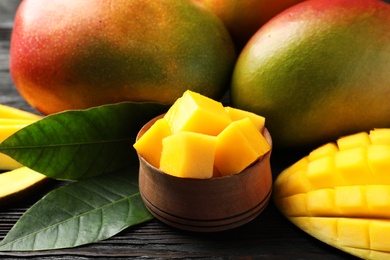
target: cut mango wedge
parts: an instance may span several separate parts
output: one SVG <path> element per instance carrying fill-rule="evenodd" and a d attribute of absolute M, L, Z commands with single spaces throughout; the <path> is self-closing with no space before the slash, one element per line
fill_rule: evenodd
<path fill-rule="evenodd" d="M 300 160 L 283 171 L 275 180 L 273 197 L 275 204 L 283 215 L 301 229 L 316 238 L 328 244 L 358 257 L 366 259 L 390 259 L 390 133 L 389 129 L 375 129 L 368 133 L 364 132 L 342 137 L 334 143 L 328 143 L 314 150 Z"/>
<path fill-rule="evenodd" d="M 33 113 L 31 113 L 27 111 L 22 110 L 12 107 L 2 104 L 0 104 L 0 118 L 18 119 L 37 120 L 41 119 L 42 117 Z"/>
<path fill-rule="evenodd" d="M 14 133 L 27 126 L 33 123 L 42 118 L 41 116 L 25 111 L 4 105 L 0 104 L 0 143 L 10 136 Z M 22 165 L 7 155 L 0 153 L 0 170 L 10 170 L 15 169 L 22 166 Z"/>
<path fill-rule="evenodd" d="M 11 204 L 16 200 L 14 199 L 20 198 L 37 188 L 42 184 L 49 180 L 46 176 L 41 174 L 26 167 L 21 167 L 14 170 L 0 173 L 0 206 Z"/>
<path fill-rule="evenodd" d="M 22 165 L 7 155 L 0 153 L 0 170 L 5 172 L 0 172 L 0 206 L 11 204 L 17 199 L 29 194 L 29 192 L 34 190 L 46 182 L 49 178 Z M 0 142 L 2 142 L 14 133 L 42 118 L 41 116 L 25 111 L 4 105 L 0 104 Z"/>

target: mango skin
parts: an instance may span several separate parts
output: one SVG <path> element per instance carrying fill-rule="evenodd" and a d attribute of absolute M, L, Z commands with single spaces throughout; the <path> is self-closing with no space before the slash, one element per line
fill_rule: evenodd
<path fill-rule="evenodd" d="M 187 88 L 213 98 L 219 98 L 227 89 L 236 57 L 233 43 L 225 27 L 218 18 L 191 1 L 183 0 L 118 0 L 114 1 L 94 0 L 71 0 L 67 1 L 55 0 L 27 0 L 22 2 L 16 14 L 10 49 L 10 71 L 17 89 L 27 102 L 45 115 L 68 109 L 83 109 L 93 106 L 124 101 L 152 101 L 164 103 L 173 103 Z"/>
<path fill-rule="evenodd" d="M 225 0 L 196 0 L 199 2 L 220 18 L 226 26 L 232 37 L 238 51 L 242 49 L 251 37 L 255 34 L 257 30 L 272 18 L 284 10 L 305 0 Z"/>
<path fill-rule="evenodd" d="M 390 66 L 390 5 L 381 1 L 316 0 L 303 2 L 288 9 L 275 17 L 257 32 L 239 56 L 233 75 L 231 90 L 231 98 L 232 106 L 263 115 L 267 118 L 267 127 L 272 134 L 275 147 L 313 147 L 352 133 L 390 126 L 390 76 L 389 72 Z"/>

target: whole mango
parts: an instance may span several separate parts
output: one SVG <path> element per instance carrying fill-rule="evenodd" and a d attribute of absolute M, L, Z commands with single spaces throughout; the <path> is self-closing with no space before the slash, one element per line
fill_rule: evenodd
<path fill-rule="evenodd" d="M 229 31 L 238 50 L 241 50 L 242 48 L 258 29 L 268 21 L 282 11 L 305 0 L 228 0 L 196 0 L 198 1 L 221 19 Z"/>
<path fill-rule="evenodd" d="M 166 103 L 173 103 L 185 90 L 190 89 L 213 98 L 220 98 L 227 88 L 236 57 L 233 43 L 229 34 L 221 21 L 213 14 L 206 11 L 196 3 L 186 0 L 117 0 L 113 1 L 97 0 L 25 0 L 20 5 L 16 15 L 11 41 L 10 56 L 10 71 L 16 86 L 22 96 L 35 108 L 45 114 L 53 113 L 69 109 L 83 109 L 93 106 L 124 101 L 150 101 Z"/>
<path fill-rule="evenodd" d="M 245 47 L 239 57 L 234 70 L 231 88 L 231 101 L 233 106 L 260 114 L 267 118 L 267 125 L 272 135 L 275 146 L 301 147 L 318 145 L 352 133 L 390 126 L 390 5 L 382 1 L 374 0 L 314 0 L 301 2 L 279 14 L 259 30 Z"/>

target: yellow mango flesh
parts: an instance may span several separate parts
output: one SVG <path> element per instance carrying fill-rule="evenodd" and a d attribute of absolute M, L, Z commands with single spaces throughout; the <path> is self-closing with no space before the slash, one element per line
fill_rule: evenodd
<path fill-rule="evenodd" d="M 233 122 L 220 133 L 217 137 L 215 160 L 215 164 L 220 174 L 223 176 L 234 174 L 238 174 L 259 158 L 270 150 L 270 146 L 263 136 L 249 118 L 245 118 Z"/>
<path fill-rule="evenodd" d="M 246 118 L 250 119 L 257 129 L 261 131 L 264 128 L 265 124 L 265 117 L 261 116 L 251 112 L 235 108 L 227 106 L 225 108 L 230 118 L 234 121 L 240 120 Z"/>
<path fill-rule="evenodd" d="M 204 179 L 210 178 L 213 176 L 215 149 L 216 151 L 216 137 L 192 132 L 181 132 L 175 135 L 171 135 L 163 139 L 162 144 L 162 150 L 160 164 L 160 168 L 163 172 L 168 173 L 176 177 Z"/>
<path fill-rule="evenodd" d="M 232 121 L 221 103 L 194 92 L 188 90 L 182 95 L 180 102 L 174 103 L 171 109 L 175 111 L 171 117 L 169 111 L 165 117 L 171 127 L 172 135 L 182 131 L 187 131 L 217 136 L 226 126 L 228 126 Z"/>
<path fill-rule="evenodd" d="M 40 183 L 47 178 L 43 175 L 23 166 L 19 163 L 7 155 L 0 153 L 0 170 L 7 171 L 0 173 L 0 205 L 11 204 L 15 198 L 15 194 L 24 195 L 26 191 Z M 4 105 L 0 104 L 0 142 L 2 142 L 17 131 L 40 119 L 42 117 L 28 112 Z"/>
<path fill-rule="evenodd" d="M 37 120 L 41 119 L 41 116 L 25 111 L 15 108 L 11 107 L 6 105 L 0 104 L 0 118 L 19 119 Z"/>
<path fill-rule="evenodd" d="M 178 111 L 180 108 L 183 109 L 185 108 L 181 106 L 182 97 L 179 97 L 170 108 L 166 113 L 164 116 L 165 120 L 167 120 L 169 126 L 171 121 L 172 123 L 178 115 L 179 112 Z"/>
<path fill-rule="evenodd" d="M 28 125 L 33 123 L 37 121 L 38 120 L 32 119 L 23 119 L 5 118 L 0 118 L 0 126 L 11 125 Z"/>
<path fill-rule="evenodd" d="M 0 153 L 0 170 L 12 170 L 24 166 L 12 158 L 5 154 Z"/>
<path fill-rule="evenodd" d="M 340 138 L 336 143 L 330 143 L 316 149 L 283 171 L 275 180 L 273 198 L 276 206 L 290 221 L 306 232 L 320 240 L 353 255 L 366 259 L 390 259 L 390 202 L 390 131 L 386 129 L 376 129 L 366 133 L 360 133 Z"/>
<path fill-rule="evenodd" d="M 324 157 L 329 155 L 332 156 L 339 150 L 336 144 L 334 143 L 328 143 L 314 150 L 309 153 L 308 158 L 310 161 L 314 161 L 316 159 Z"/>
<path fill-rule="evenodd" d="M 0 104 L 0 142 L 2 142 L 14 133 L 27 126 L 28 125 L 33 123 L 37 121 L 36 117 L 37 118 L 42 118 L 38 116 L 21 110 L 20 110 Z M 10 170 L 15 169 L 22 166 L 21 164 L 13 159 L 7 155 L 0 153 L 0 170 Z M 10 116 L 18 116 L 18 118 L 13 118 Z"/>
<path fill-rule="evenodd" d="M 0 198 L 2 198 L 29 187 L 34 184 L 41 181 L 47 177 L 41 174 L 26 167 L 19 167 L 19 168 L 9 171 L 0 174 Z"/>
<path fill-rule="evenodd" d="M 149 130 L 144 133 L 133 146 L 138 152 L 147 161 L 156 168 L 160 168 L 160 159 L 162 151 L 162 140 L 167 136 L 171 135 L 171 131 L 168 122 L 165 118 L 160 118 L 151 126 Z M 152 150 L 151 148 L 152 145 Z"/>
<path fill-rule="evenodd" d="M 370 131 L 369 136 L 372 144 L 374 145 L 378 144 L 379 145 L 390 145 L 390 129 L 385 128 L 383 129 L 377 129 Z"/>
<path fill-rule="evenodd" d="M 338 148 L 340 151 L 358 147 L 366 147 L 370 145 L 371 143 L 368 133 L 364 132 L 360 132 L 362 133 L 359 133 L 347 136 L 342 137 L 337 140 L 337 144 Z"/>
<path fill-rule="evenodd" d="M 271 146 L 262 134 L 264 127 L 265 118 L 243 110 L 223 106 L 222 103 L 188 90 L 172 105 L 162 119 L 157 120 L 136 142 L 133 146 L 141 156 L 152 165 L 166 173 L 179 177 L 192 178 L 202 178 L 220 177 L 233 174 L 237 174 L 241 172 L 270 150 Z M 211 157 L 210 151 L 214 151 Z M 202 155 L 202 148 L 205 152 Z M 199 138 L 198 144 L 196 138 Z"/>
<path fill-rule="evenodd" d="M 2 142 L 14 133 L 19 130 L 26 126 L 27 125 L 6 123 L 7 124 L 4 124 L 0 125 L 0 143 Z M 22 166 L 21 164 L 13 159 L 7 155 L 2 153 L 0 153 L 0 170 L 10 170 L 15 169 Z M 4 120 L 2 121 L 6 121 L 8 120 Z"/>

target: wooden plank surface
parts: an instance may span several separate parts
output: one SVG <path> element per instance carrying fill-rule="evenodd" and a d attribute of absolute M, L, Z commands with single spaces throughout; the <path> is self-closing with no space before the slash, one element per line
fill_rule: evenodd
<path fill-rule="evenodd" d="M 279 213 L 271 202 L 262 214 L 249 224 L 230 231 L 208 234 L 187 232 L 174 229 L 163 224 L 156 220 L 150 221 L 128 229 L 108 240 L 76 248 L 37 252 L 0 252 L 0 256 L 4 259 L 107 259 L 111 258 L 122 259 L 260 259 L 356 259 L 349 255 L 322 243 L 304 233 L 290 223 Z M 18 93 L 12 81 L 9 71 L 9 41 L 12 28 L 9 23 L 2 23 L 0 27 L 0 103 L 31 111 L 34 111 L 23 99 Z M 53 184 L 25 200 L 6 208 L 0 208 L 0 239 L 2 239 L 29 206 L 51 189 L 57 187 L 58 184 Z M 271 161 L 274 178 L 279 174 L 282 169 L 301 157 L 301 154 L 286 152 L 274 153 Z"/>

